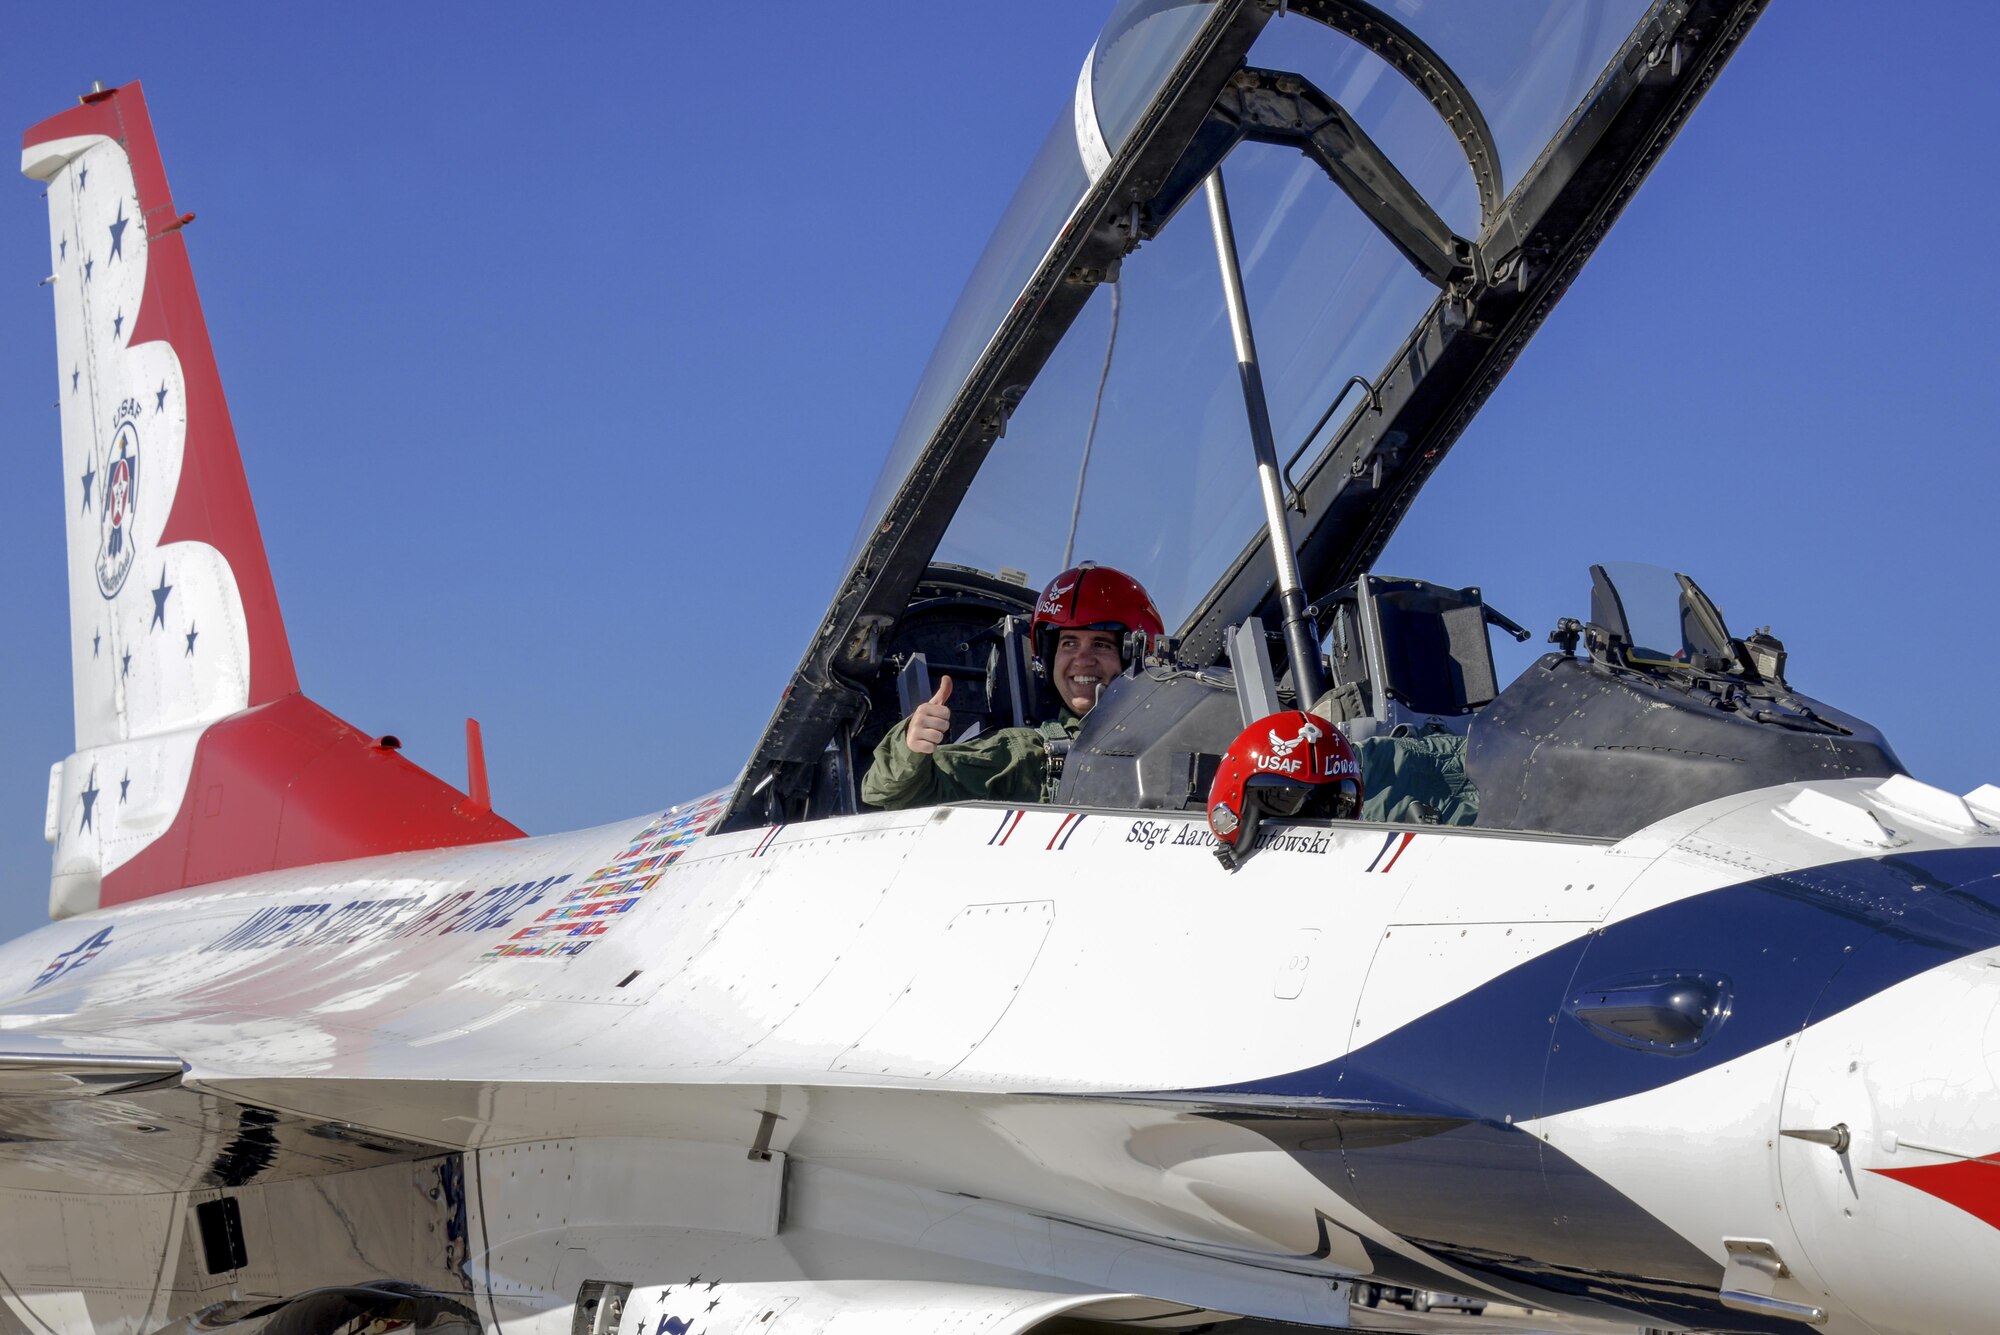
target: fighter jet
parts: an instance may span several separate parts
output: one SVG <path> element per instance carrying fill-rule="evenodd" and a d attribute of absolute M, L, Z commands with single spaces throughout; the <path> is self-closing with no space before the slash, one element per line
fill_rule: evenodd
<path fill-rule="evenodd" d="M 1354 1295 L 1394 1284 L 1675 1331 L 1969 1332 L 1992 1325 L 1970 1273 L 1996 1254 L 1994 1025 L 2000 1013 L 2000 790 L 1952 794 L 1910 777 L 1876 728 L 1793 687 L 1783 644 L 1731 626 L 1692 574 L 1597 560 L 1543 658 L 1501 684 L 1487 635 L 1528 635 L 1478 590 L 1375 571 L 1386 540 L 1744 37 L 1761 6 L 1718 0 L 1501 8 L 1125 1 L 1109 19 L 916 388 L 831 605 L 737 781 L 638 819 L 532 839 L 493 810 L 475 748 L 462 792 L 302 694 L 158 147 L 138 85 L 98 91 L 26 132 L 22 164 L 50 201 L 77 743 L 50 774 L 51 926 L 0 948 L 0 1309 L 19 1330 L 728 1332 L 1193 1329 L 1237 1319 L 1366 1327 Z M 1053 800 L 867 809 L 859 795 L 877 744 L 948 680 L 953 737 L 1050 723 L 1038 590 L 1089 554 L 1137 574 L 1163 614 L 1048 762 Z M 1269 818 L 1227 867 L 1208 817 L 1215 774 L 1242 737 L 1319 748 L 1335 733 L 1363 757 L 1361 819 Z M 1422 745 L 1462 782 L 1451 808 L 1397 790 L 1401 757 Z"/>

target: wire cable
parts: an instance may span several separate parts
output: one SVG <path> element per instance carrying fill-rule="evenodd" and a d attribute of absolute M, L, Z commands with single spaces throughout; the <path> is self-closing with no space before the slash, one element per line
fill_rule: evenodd
<path fill-rule="evenodd" d="M 1080 461 L 1077 485 L 1060 570 L 1070 570 L 1088 468 L 1114 353 L 1119 326 L 1122 285 L 1114 279 L 1110 282 L 1111 300 L 1107 346 Z"/>

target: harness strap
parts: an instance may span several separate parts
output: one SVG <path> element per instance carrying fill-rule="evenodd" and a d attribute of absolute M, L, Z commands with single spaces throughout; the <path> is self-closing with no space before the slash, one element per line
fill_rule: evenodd
<path fill-rule="evenodd" d="M 1054 803 L 1066 759 L 1075 740 L 1061 722 L 1044 722 L 1035 726 L 1041 736 L 1046 760 L 1045 772 L 1039 801 L 1044 804 Z"/>

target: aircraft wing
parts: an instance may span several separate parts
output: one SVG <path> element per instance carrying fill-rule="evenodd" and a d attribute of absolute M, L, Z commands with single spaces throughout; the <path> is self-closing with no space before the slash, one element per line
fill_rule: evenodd
<path fill-rule="evenodd" d="M 17 1031 L 0 1035 L 0 1197 L 15 1192 L 137 1193 L 226 1187 L 266 1176 L 278 1181 L 334 1173 L 440 1153 L 439 1146 L 414 1139 L 365 1131 L 308 1111 L 280 1112 L 185 1083 L 187 1068 L 181 1057 L 138 1044 Z"/>
<path fill-rule="evenodd" d="M 589 1328 L 680 1335 L 771 1326 L 806 1332 L 862 1322 L 874 1332 L 1018 1334 L 1062 1318 L 1173 1331 L 1232 1319 L 1245 1310 L 1323 1325 L 1345 1318 L 1346 1292 L 1317 1277 L 1270 1275 L 1010 1206 L 899 1180 L 896 1165 L 840 1167 L 698 1138 L 741 1123 L 766 1099 L 794 1115 L 826 1090 L 441 1080 L 194 1078 L 174 1056 L 108 1044 L 103 1050 L 14 1033 L 0 1060 L 0 1303 L 28 1328 L 81 1328 L 114 1308 L 145 1315 L 131 1329 L 204 1331 L 283 1316 L 296 1329 L 332 1329 L 362 1317 L 419 1324 L 516 1322 L 572 1297 Z M 96 1272 L 117 1273 L 118 1295 L 70 1290 Z M 461 1143 L 431 1143 L 419 1135 L 426 1126 Z M 1214 1303 L 1146 1296 L 1164 1289 Z M 317 1271 L 326 1281 L 301 1288 L 297 1275 Z M 356 1285 L 355 1272 L 395 1277 Z"/>
<path fill-rule="evenodd" d="M 179 1081 L 184 1068 L 181 1060 L 169 1054 L 128 1051 L 78 1051 L 58 1042 L 23 1041 L 20 1036 L 10 1036 L 0 1050 L 0 1099 L 11 1105 L 24 1100 L 89 1097 L 171 1086 Z"/>

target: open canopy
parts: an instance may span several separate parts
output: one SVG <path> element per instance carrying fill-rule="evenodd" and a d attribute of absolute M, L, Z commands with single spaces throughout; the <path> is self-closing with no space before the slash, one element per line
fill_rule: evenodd
<path fill-rule="evenodd" d="M 1272 563 L 1211 231 L 1196 193 L 1221 168 L 1233 201 L 1236 239 L 1305 590 L 1314 596 L 1350 582 L 1381 551 L 1415 494 L 1561 294 L 1755 17 L 1758 0 L 1398 0 L 1378 6 L 1354 0 L 1122 0 L 1085 60 L 1076 86 L 982 256 L 922 376 L 871 498 L 842 584 L 746 769 L 733 809 L 738 824 L 781 817 L 866 703 L 859 684 L 882 671 L 881 646 L 933 561 L 972 567 L 1037 587 L 1074 558 L 1114 563 L 1145 581 L 1193 664 L 1219 661 L 1226 628 L 1256 614 L 1277 621 Z"/>

